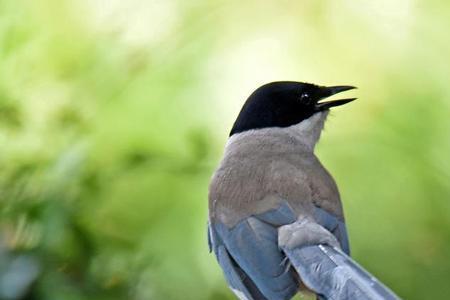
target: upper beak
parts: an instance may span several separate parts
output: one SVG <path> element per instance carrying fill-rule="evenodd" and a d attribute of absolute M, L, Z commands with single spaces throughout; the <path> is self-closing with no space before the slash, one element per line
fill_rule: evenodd
<path fill-rule="evenodd" d="M 352 86 L 332 86 L 330 87 L 323 87 L 321 88 L 319 101 L 323 99 L 331 96 L 338 93 L 354 89 L 356 89 L 356 87 Z M 322 102 L 318 102 L 315 106 L 318 111 L 320 111 L 328 109 L 332 107 L 338 106 L 351 102 L 358 98 L 344 98 L 346 99 L 341 99 Z"/>

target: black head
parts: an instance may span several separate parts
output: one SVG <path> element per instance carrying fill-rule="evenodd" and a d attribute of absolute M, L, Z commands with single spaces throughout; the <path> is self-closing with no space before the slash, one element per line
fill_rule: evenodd
<path fill-rule="evenodd" d="M 357 99 L 352 98 L 323 102 L 319 101 L 334 94 L 356 88 L 352 86 L 339 86 L 325 87 L 307 83 L 287 81 L 282 81 L 278 82 L 273 82 L 262 86 L 252 93 L 241 110 L 231 130 L 230 135 L 253 129 L 257 129 L 271 127 L 286 127 L 297 124 L 304 120 L 309 118 L 316 113 L 322 111 L 327 110 L 332 107 L 342 105 Z"/>

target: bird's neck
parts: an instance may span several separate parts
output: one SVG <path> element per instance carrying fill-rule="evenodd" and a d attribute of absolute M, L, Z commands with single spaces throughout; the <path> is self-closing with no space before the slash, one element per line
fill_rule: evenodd
<path fill-rule="evenodd" d="M 316 113 L 316 114 L 298 124 L 287 127 L 280 127 L 266 128 L 246 131 L 241 133 L 235 134 L 229 138 L 225 151 L 227 155 L 238 152 L 249 152 L 261 150 L 283 152 L 284 149 L 290 151 L 294 149 L 299 151 L 312 153 L 320 137 L 328 111 Z"/>
<path fill-rule="evenodd" d="M 317 113 L 311 117 L 295 125 L 286 128 L 286 134 L 289 134 L 301 143 L 309 150 L 313 153 L 315 146 L 319 139 L 324 126 L 325 121 L 328 114 L 328 110 L 323 112 Z"/>

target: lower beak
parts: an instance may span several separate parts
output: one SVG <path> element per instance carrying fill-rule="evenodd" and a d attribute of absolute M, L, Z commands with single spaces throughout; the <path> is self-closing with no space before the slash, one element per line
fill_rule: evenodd
<path fill-rule="evenodd" d="M 319 101 L 325 98 L 329 97 L 338 93 L 354 89 L 356 89 L 356 87 L 352 86 L 333 86 L 331 87 L 322 87 L 321 89 Z M 358 98 L 344 98 L 346 99 L 341 99 L 322 102 L 318 102 L 315 106 L 318 111 L 320 111 L 328 109 L 332 107 L 339 106 L 353 101 L 357 99 Z"/>

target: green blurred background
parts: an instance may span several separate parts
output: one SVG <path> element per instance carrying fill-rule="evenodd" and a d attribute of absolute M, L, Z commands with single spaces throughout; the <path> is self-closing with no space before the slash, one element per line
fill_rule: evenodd
<path fill-rule="evenodd" d="M 332 112 L 318 148 L 318 155 L 337 180 L 343 198 L 354 257 L 405 299 L 447 299 L 450 294 L 450 37 L 450 4 L 444 1 L 398 0 L 205 1 L 159 0 L 0 0 L 0 299 L 219 299 L 233 299 L 206 242 L 207 196 L 208 181 L 220 157 L 229 129 L 244 100 L 259 85 L 274 80 L 298 80 L 327 85 L 350 84 L 358 86 L 358 101 Z"/>

